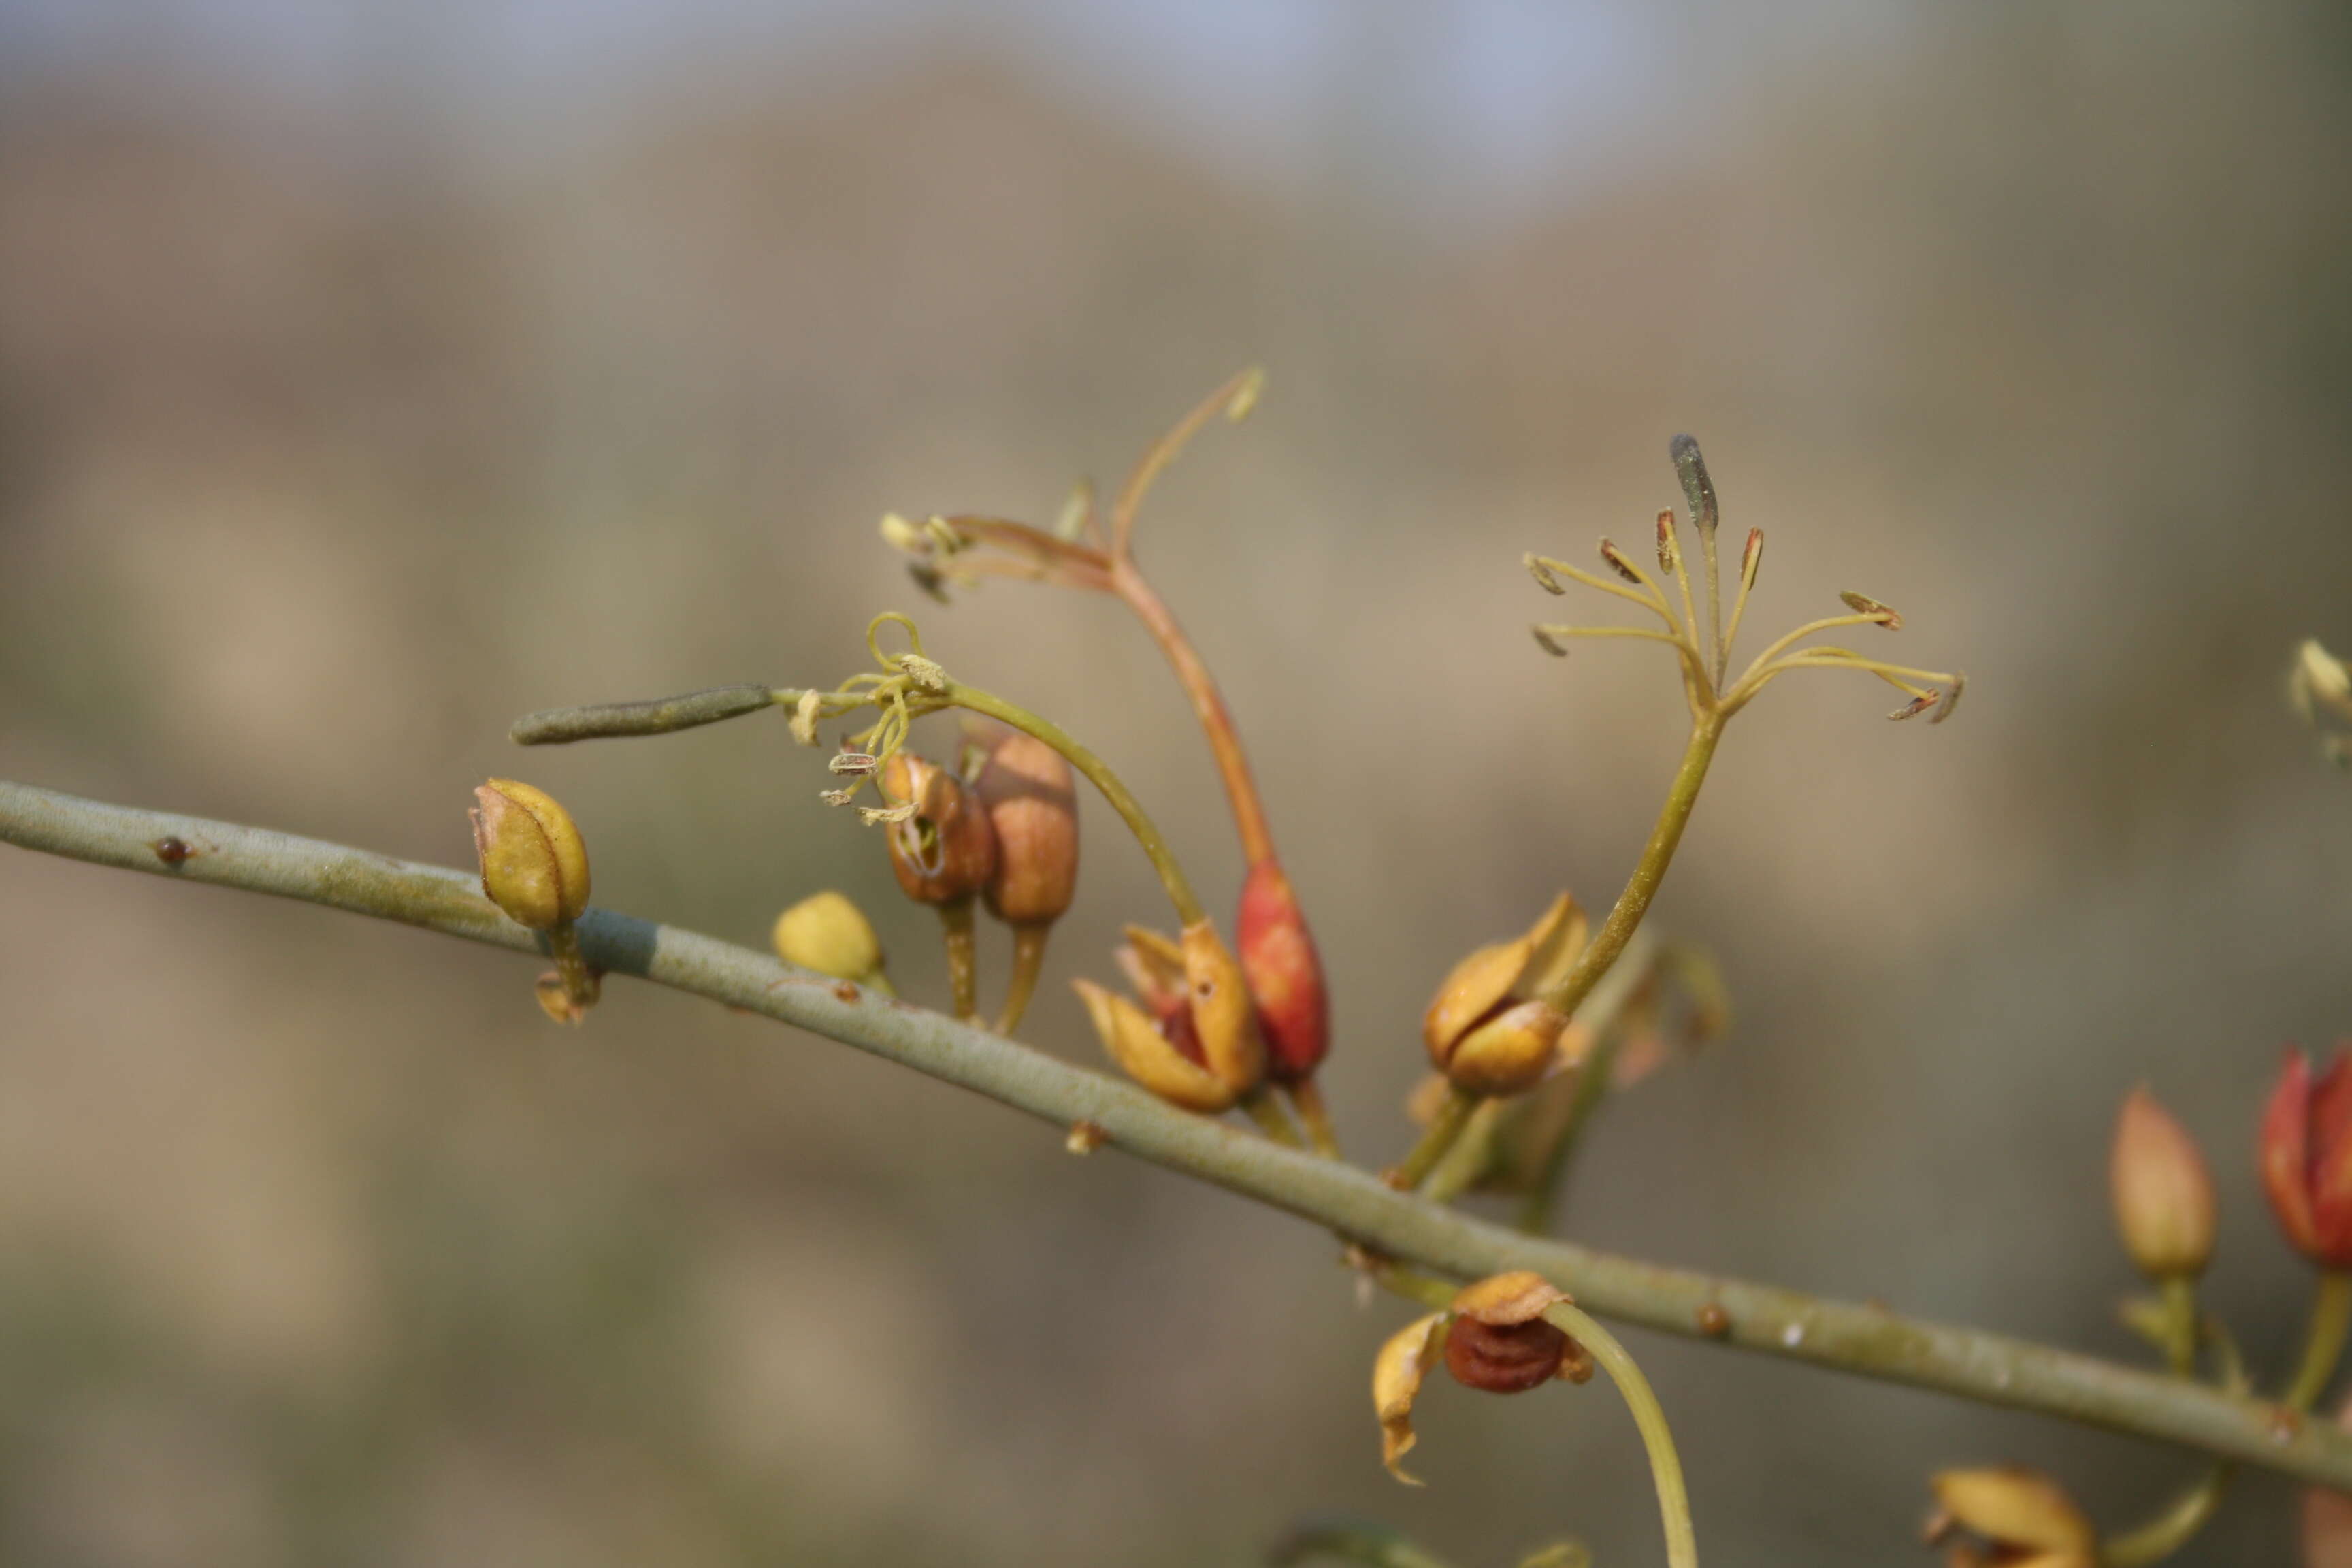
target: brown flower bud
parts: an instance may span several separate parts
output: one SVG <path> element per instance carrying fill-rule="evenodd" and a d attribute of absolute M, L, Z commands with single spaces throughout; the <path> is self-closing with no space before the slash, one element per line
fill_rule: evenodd
<path fill-rule="evenodd" d="M 581 836 L 567 812 L 546 793 L 515 780 L 492 779 L 476 790 L 477 805 L 470 812 L 485 894 L 519 925 L 544 931 L 577 920 L 587 907 L 590 886 L 588 859 Z"/>
<path fill-rule="evenodd" d="M 998 846 L 987 815 L 953 774 L 925 759 L 902 752 L 893 753 L 881 773 L 884 798 L 915 809 L 908 818 L 887 823 L 887 843 L 894 873 L 905 895 L 917 901 L 938 906 L 969 899 L 981 890 L 995 869 Z"/>
<path fill-rule="evenodd" d="M 2111 1185 L 2117 1226 L 2126 1250 L 2142 1272 L 2155 1279 L 2201 1274 L 2210 1261 L 2215 1241 L 2215 1193 L 2206 1163 L 2190 1135 L 2143 1085 L 2126 1098 L 2118 1119 L 2111 1160 Z"/>
<path fill-rule="evenodd" d="M 1078 829 L 1074 776 L 1069 763 L 1055 748 L 1025 733 L 1013 732 L 993 745 L 972 788 L 993 831 L 996 847 L 995 867 L 982 888 L 991 914 L 1011 924 L 1049 924 L 1066 911 L 1074 897 L 1078 864 Z"/>
<path fill-rule="evenodd" d="M 1522 1093 L 1540 1080 L 1555 1062 L 1568 1018 L 1539 997 L 1564 976 L 1585 943 L 1586 921 L 1571 898 L 1562 893 L 1522 937 L 1479 949 L 1460 962 L 1442 984 L 1424 1018 L 1424 1038 L 1433 1064 L 1459 1089 L 1486 1097 Z"/>

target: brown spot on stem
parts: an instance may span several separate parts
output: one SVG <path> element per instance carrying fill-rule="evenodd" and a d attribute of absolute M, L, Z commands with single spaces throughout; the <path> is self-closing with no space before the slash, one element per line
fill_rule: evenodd
<path fill-rule="evenodd" d="M 862 994 L 860 988 L 853 982 L 842 979 L 832 987 L 832 993 L 836 1000 L 845 1005 L 854 1004 L 858 1001 Z"/>
<path fill-rule="evenodd" d="M 1710 1337 L 1723 1337 L 1731 1331 L 1730 1314 L 1718 1303 L 1711 1301 L 1701 1305 L 1696 1315 L 1696 1325 L 1701 1332 Z"/>
<path fill-rule="evenodd" d="M 153 841 L 151 847 L 153 852 L 164 865 L 176 868 L 199 853 L 184 839 L 174 836 L 166 836 Z"/>
<path fill-rule="evenodd" d="M 1108 1141 L 1108 1135 L 1107 1130 L 1095 1121 L 1081 1119 L 1071 1125 L 1066 1143 L 1066 1152 L 1077 1157 L 1089 1154 Z"/>

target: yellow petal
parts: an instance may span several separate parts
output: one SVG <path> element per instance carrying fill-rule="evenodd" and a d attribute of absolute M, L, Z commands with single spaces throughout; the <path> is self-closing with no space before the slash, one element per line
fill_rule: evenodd
<path fill-rule="evenodd" d="M 1144 1089 L 1179 1107 L 1206 1114 L 1219 1114 L 1232 1106 L 1237 1095 L 1212 1072 L 1183 1056 L 1160 1032 L 1150 1016 L 1131 1000 L 1082 979 L 1072 982 L 1109 1055 Z"/>
<path fill-rule="evenodd" d="M 1526 1322 L 1539 1317 L 1548 1307 L 1571 1299 L 1539 1275 L 1528 1270 L 1514 1270 L 1475 1281 L 1463 1288 L 1453 1301 L 1453 1311 L 1490 1326 L 1504 1327 Z"/>
<path fill-rule="evenodd" d="M 1372 1395 L 1382 1435 L 1382 1463 L 1397 1479 L 1410 1485 L 1424 1484 L 1401 1468 L 1401 1458 L 1417 1443 L 1411 1418 L 1415 1398 L 1438 1353 L 1446 1313 L 1434 1313 L 1417 1319 L 1386 1341 L 1376 1356 L 1372 1380 Z"/>
<path fill-rule="evenodd" d="M 1138 994 L 1150 1003 L 1181 998 L 1185 991 L 1184 956 L 1177 942 L 1156 931 L 1129 923 L 1122 928 L 1126 941 L 1116 955 L 1121 969 Z"/>
<path fill-rule="evenodd" d="M 1958 1524 L 1998 1544 L 2051 1552 L 2053 1563 L 2072 1563 L 2077 1553 L 2084 1565 L 2095 1561 L 2096 1529 L 2063 1489 L 2048 1477 L 2021 1466 L 1948 1470 L 1932 1477 L 1931 1485 L 1941 1509 Z"/>
<path fill-rule="evenodd" d="M 1527 934 L 1528 954 L 1521 972 L 1511 993 L 1523 1000 L 1548 993 L 1563 981 L 1586 945 L 1590 923 L 1570 893 L 1563 892 L 1555 900 Z"/>
<path fill-rule="evenodd" d="M 1181 934 L 1181 945 L 1192 1016 L 1210 1070 L 1236 1099 L 1259 1086 L 1265 1073 L 1265 1049 L 1251 996 L 1240 963 L 1209 921 L 1202 920 L 1186 927 Z"/>
<path fill-rule="evenodd" d="M 1533 1088 L 1551 1067 L 1561 1034 L 1569 1024 L 1566 1016 L 1544 1001 L 1527 1001 L 1516 1005 L 1475 1028 L 1456 1045 L 1445 1065 L 1446 1076 L 1455 1087 L 1474 1094 L 1496 1097 L 1517 1095 Z"/>
<path fill-rule="evenodd" d="M 1525 965 L 1528 947 L 1524 938 L 1480 948 L 1458 962 L 1442 983 L 1423 1018 L 1423 1035 L 1433 1063 L 1444 1070 L 1455 1047 L 1475 1023 L 1507 997 Z"/>

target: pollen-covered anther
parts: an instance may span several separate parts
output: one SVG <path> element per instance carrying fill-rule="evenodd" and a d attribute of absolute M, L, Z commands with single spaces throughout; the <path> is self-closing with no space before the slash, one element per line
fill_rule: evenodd
<path fill-rule="evenodd" d="M 1523 564 L 1538 585 L 1547 592 L 1555 595 L 1565 595 L 1565 586 L 1541 558 L 1531 552 L 1523 556 Z"/>
<path fill-rule="evenodd" d="M 1931 724 L 1939 724 L 1948 718 L 1957 707 L 1966 685 L 1966 679 L 1963 673 L 1956 671 L 1949 676 L 1948 688 L 1943 694 L 1940 705 L 1933 718 L 1929 721 Z"/>
<path fill-rule="evenodd" d="M 812 689 L 803 691 L 796 702 L 790 722 L 791 732 L 796 742 L 814 748 L 820 743 L 815 727 L 821 711 L 822 694 Z"/>
<path fill-rule="evenodd" d="M 896 667 L 917 688 L 928 692 L 943 693 L 949 689 L 950 681 L 945 668 L 935 661 L 919 654 L 908 653 L 898 657 Z"/>
<path fill-rule="evenodd" d="M 848 774 L 861 776 L 871 774 L 877 767 L 877 760 L 872 755 L 858 752 L 843 752 L 827 760 L 828 771 L 836 774 Z"/>
<path fill-rule="evenodd" d="M 1535 641 L 1546 651 L 1553 656 L 1564 658 L 1569 656 L 1570 649 L 1554 635 L 1554 628 L 1538 625 L 1530 627 Z"/>
<path fill-rule="evenodd" d="M 908 801 L 887 807 L 859 807 L 861 824 L 871 826 L 904 823 L 913 818 L 919 812 L 919 802 Z M 834 804 L 845 804 L 849 792 L 827 792 L 829 802 L 836 793 L 842 798 Z"/>
<path fill-rule="evenodd" d="M 1903 624 L 1901 616 L 1888 605 L 1864 595 L 1851 591 L 1840 594 L 1841 600 L 1857 615 L 1877 617 L 1878 624 L 1889 630 L 1900 630 Z"/>
<path fill-rule="evenodd" d="M 1743 552 L 1740 568 L 1740 579 L 1743 586 L 1752 587 L 1759 573 L 1765 534 L 1760 528 L 1750 528 Z"/>
<path fill-rule="evenodd" d="M 1674 515 L 1671 510 L 1663 510 L 1658 512 L 1656 521 L 1658 559 L 1662 573 L 1670 577 L 1679 570 L 1679 555 L 1674 528 Z"/>
<path fill-rule="evenodd" d="M 1940 692 L 1930 690 L 1915 698 L 1907 703 L 1889 712 L 1886 716 L 1889 721 L 1901 721 L 1915 718 L 1937 706 L 1943 700 Z"/>
<path fill-rule="evenodd" d="M 1600 553 L 1604 562 L 1624 580 L 1638 586 L 1643 583 L 1642 576 L 1619 547 L 1611 540 L 1604 538 L 1600 542 Z"/>

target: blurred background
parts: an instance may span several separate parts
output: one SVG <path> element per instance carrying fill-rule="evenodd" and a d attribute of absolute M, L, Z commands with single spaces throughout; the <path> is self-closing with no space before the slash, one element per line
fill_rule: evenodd
<path fill-rule="evenodd" d="M 1751 629 L 1769 635 L 1858 588 L 1902 608 L 1909 661 L 1970 672 L 1955 723 L 1890 728 L 1885 688 L 1835 674 L 1783 682 L 1734 727 L 1655 921 L 1719 956 L 1740 1009 L 1733 1037 L 1608 1108 L 1562 1222 L 1580 1239 L 2127 1356 L 2104 1164 L 2119 1097 L 2146 1079 L 2207 1143 L 2224 1196 L 2213 1301 L 2273 1373 L 2300 1335 L 2308 1284 L 2254 1190 L 2250 1131 L 2282 1042 L 2352 1032 L 2352 802 L 2282 702 L 2295 639 L 2350 643 L 2352 20 L 2339 6 L 1262 3 L 11 0 L 0 5 L 0 776 L 464 863 L 470 787 L 517 772 L 572 805 L 593 851 L 599 901 L 758 944 L 783 903 L 834 885 L 868 904 L 914 996 L 944 994 L 935 936 L 776 716 L 670 738 L 518 754 L 503 733 L 523 710 L 747 679 L 826 682 L 859 668 L 870 614 L 911 609 L 952 669 L 1053 714 L 1121 767 L 1222 907 L 1239 875 L 1221 795 L 1172 679 L 1115 605 L 1013 584 L 929 606 L 874 533 L 883 510 L 983 510 L 1048 522 L 1076 476 L 1110 480 L 1183 408 L 1244 363 L 1272 372 L 1256 416 L 1209 433 L 1161 486 L 1139 533 L 1145 562 L 1226 683 L 1337 987 L 1336 1111 L 1359 1159 L 1395 1157 L 1428 989 L 1463 949 L 1519 929 L 1560 886 L 1605 904 L 1643 838 L 1683 736 L 1677 685 L 1660 649 L 1609 643 L 1548 661 L 1524 626 L 1559 615 L 1517 563 L 1646 533 L 1677 429 L 1703 437 L 1732 528 L 1772 531 Z M 826 1042 L 626 984 L 575 1034 L 541 1020 L 522 960 L 345 916 L 0 851 L 0 1560 L 37 1564 L 1243 1563 L 1301 1512 L 1370 1513 L 1474 1566 L 1572 1532 L 1612 1564 L 1656 1560 L 1654 1502 L 1623 1408 L 1601 1388 L 1509 1402 L 1433 1389 L 1413 1492 L 1380 1471 L 1367 1366 L 1402 1307 L 1360 1308 L 1325 1237 L 1114 1154 L 1074 1163 L 1056 1131 Z M 1931 1468 L 2013 1458 L 2058 1470 L 2110 1526 L 2136 1522 L 2195 1469 L 2160 1447 L 1643 1334 L 1717 1563 L 1912 1562 Z M 1087 873 L 1030 1033 L 1073 1060 L 1099 1055 L 1065 981 L 1108 974 L 1117 922 L 1162 913 L 1142 858 L 1091 809 Z M 2292 1491 L 2252 1477 L 2184 1563 L 2285 1562 Z"/>

